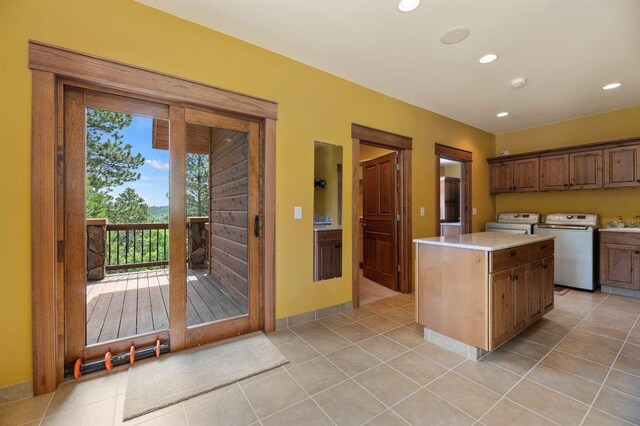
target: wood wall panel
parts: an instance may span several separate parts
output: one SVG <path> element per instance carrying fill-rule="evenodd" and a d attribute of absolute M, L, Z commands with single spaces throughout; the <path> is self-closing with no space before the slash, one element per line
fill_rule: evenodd
<path fill-rule="evenodd" d="M 211 178 L 210 199 L 211 247 L 210 272 L 212 276 L 231 291 L 246 300 L 248 296 L 248 266 L 247 262 L 248 244 L 248 163 L 248 133 L 214 128 L 211 132 L 210 167 Z"/>

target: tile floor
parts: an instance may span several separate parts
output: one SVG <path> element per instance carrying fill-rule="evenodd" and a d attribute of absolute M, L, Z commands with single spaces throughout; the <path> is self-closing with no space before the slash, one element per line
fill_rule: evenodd
<path fill-rule="evenodd" d="M 401 294 L 401 293 L 394 291 L 363 276 L 363 270 L 359 268 L 359 290 L 360 304 L 363 305 L 372 303 L 379 300 L 395 296 Z"/>
<path fill-rule="evenodd" d="M 555 310 L 479 362 L 475 363 L 423 340 L 413 319 L 414 304 L 410 295 L 400 295 L 369 304 L 358 310 L 281 330 L 267 336 L 292 361 L 288 365 L 131 421 L 126 424 L 250 425 L 346 424 L 395 425 L 418 424 L 551 425 L 640 424 L 640 300 L 572 291 L 556 300 Z M 0 424 L 74 424 L 109 425 L 121 423 L 127 370 L 88 380 L 64 384 L 53 394 L 0 405 Z"/>

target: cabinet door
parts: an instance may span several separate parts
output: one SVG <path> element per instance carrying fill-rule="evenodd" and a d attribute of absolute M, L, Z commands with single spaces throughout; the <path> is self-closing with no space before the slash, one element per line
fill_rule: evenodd
<path fill-rule="evenodd" d="M 500 193 L 511 192 L 513 187 L 513 161 L 505 161 L 503 162 L 494 163 L 490 165 L 490 189 L 491 193 Z"/>
<path fill-rule="evenodd" d="M 628 187 L 640 186 L 640 145 L 606 149 L 604 151 L 604 188 Z"/>
<path fill-rule="evenodd" d="M 543 300 L 544 312 L 545 314 L 553 309 L 554 303 L 554 257 L 548 257 L 543 259 L 542 260 L 542 288 Z"/>
<path fill-rule="evenodd" d="M 556 156 L 540 157 L 540 191 L 563 190 L 569 188 L 568 179 L 568 155 L 558 155 Z"/>
<path fill-rule="evenodd" d="M 491 338 L 490 351 L 499 345 L 510 338 L 512 332 L 513 316 L 513 283 L 511 279 L 511 270 L 507 270 L 490 275 L 490 340 Z"/>
<path fill-rule="evenodd" d="M 533 261 L 529 266 L 528 278 L 529 292 L 529 323 L 535 322 L 543 315 L 544 311 L 543 279 L 543 264 L 542 260 Z"/>
<path fill-rule="evenodd" d="M 518 160 L 513 162 L 513 177 L 514 191 L 519 192 L 534 192 L 539 190 L 539 183 L 540 179 L 539 168 L 539 158 L 534 158 L 530 159 Z"/>
<path fill-rule="evenodd" d="M 338 243 L 334 241 L 329 241 L 327 242 L 321 242 L 317 243 L 317 274 L 316 279 L 321 280 L 333 278 L 338 276 L 338 262 L 342 260 L 337 257 L 338 252 L 337 247 Z"/>
<path fill-rule="evenodd" d="M 514 335 L 525 329 L 529 323 L 529 296 L 530 290 L 529 286 L 530 276 L 530 272 L 529 265 L 525 265 L 512 269 L 513 295 L 513 330 L 512 332 Z"/>
<path fill-rule="evenodd" d="M 569 154 L 569 185 L 570 189 L 595 189 L 602 188 L 602 150 L 593 150 L 584 152 Z"/>
<path fill-rule="evenodd" d="M 601 282 L 602 284 L 631 289 L 640 290 L 640 246 L 636 246 L 621 244 L 607 244 L 601 244 Z"/>

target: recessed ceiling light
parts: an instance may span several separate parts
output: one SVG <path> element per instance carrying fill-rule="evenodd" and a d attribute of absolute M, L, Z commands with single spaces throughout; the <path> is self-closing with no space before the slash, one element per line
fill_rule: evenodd
<path fill-rule="evenodd" d="M 398 5 L 398 9 L 402 12 L 410 12 L 416 9 L 420 4 L 420 0 L 400 0 Z"/>
<path fill-rule="evenodd" d="M 450 29 L 442 35 L 440 39 L 441 43 L 449 45 L 458 43 L 466 39 L 470 35 L 471 29 L 468 27 L 463 26 L 459 26 Z"/>
<path fill-rule="evenodd" d="M 502 118 L 507 116 L 510 114 L 507 112 L 501 112 L 497 114 L 497 116 L 498 118 Z"/>
<path fill-rule="evenodd" d="M 484 64 L 490 63 L 496 60 L 498 56 L 495 54 L 487 54 L 485 55 L 479 59 L 479 63 Z"/>
<path fill-rule="evenodd" d="M 608 90 L 615 89 L 621 86 L 623 84 L 619 82 L 616 82 L 607 84 L 603 87 L 604 90 Z"/>

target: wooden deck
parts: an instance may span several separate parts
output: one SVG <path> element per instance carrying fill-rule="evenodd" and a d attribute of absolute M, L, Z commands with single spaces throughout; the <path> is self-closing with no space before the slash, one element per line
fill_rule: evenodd
<path fill-rule="evenodd" d="M 95 344 L 159 330 L 169 329 L 169 282 L 167 269 L 109 275 L 104 280 L 87 283 L 87 345 Z M 201 324 L 247 314 L 247 302 L 234 296 L 224 287 L 216 282 L 203 270 L 188 270 L 187 302 L 187 318 L 188 326 Z"/>

